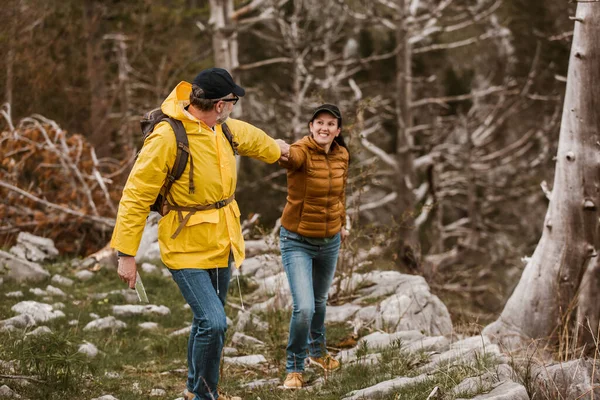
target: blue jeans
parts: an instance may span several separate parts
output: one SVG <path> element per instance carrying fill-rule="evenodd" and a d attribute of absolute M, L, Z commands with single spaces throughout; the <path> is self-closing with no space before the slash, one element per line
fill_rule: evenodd
<path fill-rule="evenodd" d="M 330 238 L 317 239 L 305 237 L 296 233 L 289 231 L 282 227 L 280 231 L 280 246 L 283 264 L 288 280 L 293 300 L 293 310 L 290 323 L 289 338 L 286 353 L 286 372 L 303 372 L 307 349 L 310 357 L 321 357 L 327 354 L 325 336 L 325 318 L 328 293 L 334 277 L 341 240 L 339 233 Z"/>
<path fill-rule="evenodd" d="M 190 393 L 196 394 L 196 399 L 218 399 L 217 388 L 221 355 L 227 328 L 226 316 L 224 307 L 230 279 L 230 267 L 233 257 L 230 255 L 228 268 L 200 269 L 184 269 L 178 270 L 170 269 L 172 276 L 193 313 L 193 319 L 188 344 L 187 360 L 188 364 L 188 373 L 187 388 Z"/>

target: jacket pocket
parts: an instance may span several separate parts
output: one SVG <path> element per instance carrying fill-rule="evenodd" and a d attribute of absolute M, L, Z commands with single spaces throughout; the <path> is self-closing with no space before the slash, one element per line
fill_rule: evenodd
<path fill-rule="evenodd" d="M 186 251 L 194 252 L 205 251 L 217 248 L 219 242 L 218 233 L 218 229 L 220 218 L 219 210 L 211 210 L 207 211 L 197 212 L 191 216 L 182 232 L 185 236 L 183 241 L 186 245 Z"/>

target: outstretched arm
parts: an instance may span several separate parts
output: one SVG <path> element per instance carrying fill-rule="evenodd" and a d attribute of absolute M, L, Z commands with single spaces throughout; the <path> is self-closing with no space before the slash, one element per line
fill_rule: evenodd
<path fill-rule="evenodd" d="M 235 141 L 238 143 L 237 149 L 240 155 L 251 157 L 269 163 L 273 163 L 279 160 L 285 147 L 279 144 L 276 140 L 269 136 L 262 130 L 246 122 L 230 118 L 226 122 L 232 133 Z"/>

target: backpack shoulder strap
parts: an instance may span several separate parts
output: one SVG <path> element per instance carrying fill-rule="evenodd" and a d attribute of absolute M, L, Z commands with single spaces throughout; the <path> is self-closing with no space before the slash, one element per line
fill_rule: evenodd
<path fill-rule="evenodd" d="M 231 131 L 226 123 L 222 123 L 222 125 L 221 125 L 223 133 L 227 139 L 232 148 L 234 155 L 239 155 L 237 148 L 239 144 L 235 141 L 233 135 Z"/>
<path fill-rule="evenodd" d="M 189 147 L 188 137 L 182 122 L 176 119 L 169 117 L 165 117 L 163 120 L 169 123 L 175 133 L 177 144 L 177 152 L 176 159 L 170 173 L 175 181 L 179 179 L 185 170 L 190 152 Z"/>

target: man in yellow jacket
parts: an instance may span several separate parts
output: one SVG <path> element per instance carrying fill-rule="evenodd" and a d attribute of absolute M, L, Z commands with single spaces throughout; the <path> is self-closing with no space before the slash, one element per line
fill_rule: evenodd
<path fill-rule="evenodd" d="M 169 212 L 160 219 L 158 237 L 162 260 L 169 269 L 194 315 L 188 345 L 188 362 L 187 399 L 227 399 L 217 392 L 220 359 L 227 325 L 224 308 L 230 277 L 229 267 L 233 262 L 238 268 L 244 259 L 244 244 L 240 223 L 240 212 L 234 197 L 237 180 L 235 155 L 230 144 L 223 133 L 222 125 L 226 120 L 239 154 L 272 163 L 288 155 L 289 147 L 285 142 L 273 139 L 261 130 L 243 121 L 228 118 L 238 100 L 245 94 L 244 89 L 237 85 L 225 69 L 213 68 L 200 72 L 192 83 L 180 82 L 160 107 L 166 115 L 182 122 L 187 133 L 189 144 L 189 156 L 187 165 L 181 177 L 173 183 L 168 196 Z M 169 122 L 160 122 L 146 139 L 125 186 L 119 208 L 111 245 L 119 253 L 118 274 L 132 289 L 135 285 L 137 267 L 134 257 L 138 249 L 147 216 L 175 160 L 177 153 L 177 140 Z"/>

